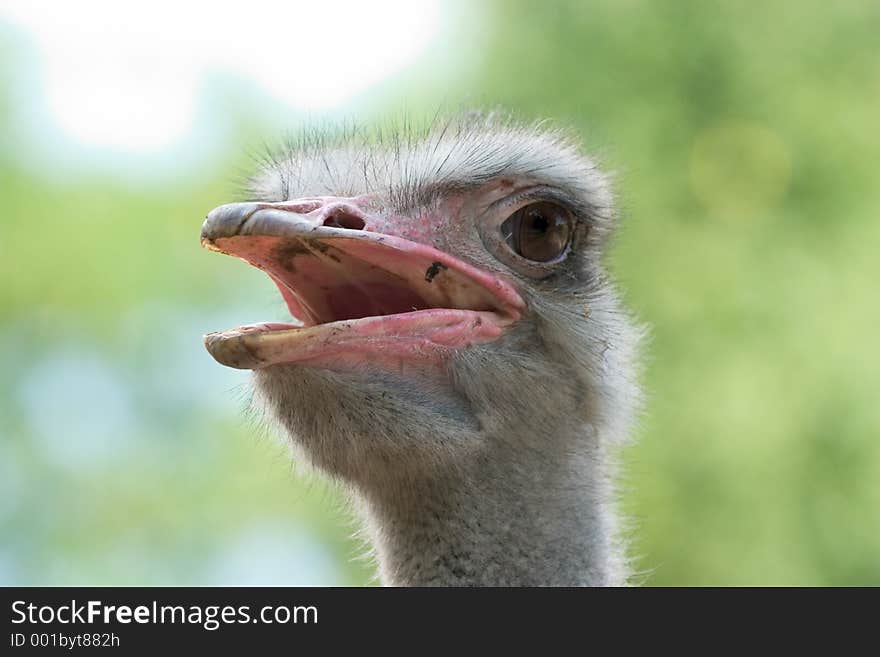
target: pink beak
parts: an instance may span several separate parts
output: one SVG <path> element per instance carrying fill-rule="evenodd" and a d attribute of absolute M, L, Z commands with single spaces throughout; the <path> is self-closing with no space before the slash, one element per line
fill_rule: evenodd
<path fill-rule="evenodd" d="M 387 220 L 362 211 L 355 200 L 328 197 L 279 203 L 243 203 L 223 205 L 210 212 L 202 227 L 201 240 L 205 248 L 234 255 L 267 272 L 281 291 L 291 313 L 303 325 L 261 324 L 209 335 L 205 341 L 210 351 L 222 364 L 249 369 L 284 362 L 301 362 L 341 350 L 367 351 L 378 346 L 377 335 L 391 341 L 406 338 L 421 342 L 418 352 L 436 355 L 437 349 L 423 349 L 427 345 L 443 350 L 496 339 L 505 326 L 517 320 L 526 305 L 510 283 L 433 247 L 393 235 L 371 231 L 373 227 L 391 228 Z M 340 340 L 317 342 L 315 336 L 326 338 L 334 327 Z"/>

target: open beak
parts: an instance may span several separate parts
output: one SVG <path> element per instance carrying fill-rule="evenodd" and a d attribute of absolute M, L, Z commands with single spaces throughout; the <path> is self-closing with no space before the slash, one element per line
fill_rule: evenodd
<path fill-rule="evenodd" d="M 260 323 L 205 335 L 207 351 L 221 364 L 242 369 L 255 369 L 281 363 L 300 363 L 320 366 L 377 362 L 393 359 L 437 360 L 457 348 L 496 339 L 519 317 L 526 304 L 508 282 L 433 247 L 392 235 L 371 231 L 371 217 L 365 214 L 339 222 L 326 209 L 339 199 L 323 199 L 278 203 L 239 203 L 220 206 L 210 213 L 202 226 L 201 243 L 209 249 L 235 256 L 265 271 L 278 287 L 296 323 Z"/>

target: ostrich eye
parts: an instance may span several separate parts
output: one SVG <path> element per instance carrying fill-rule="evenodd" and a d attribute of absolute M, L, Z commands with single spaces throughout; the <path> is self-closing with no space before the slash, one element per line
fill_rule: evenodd
<path fill-rule="evenodd" d="M 572 232 L 572 222 L 570 214 L 563 208 L 550 202 L 536 202 L 520 208 L 501 224 L 502 236 L 514 252 L 526 259 L 537 262 L 547 262 L 555 259 L 563 254 L 570 240 Z"/>

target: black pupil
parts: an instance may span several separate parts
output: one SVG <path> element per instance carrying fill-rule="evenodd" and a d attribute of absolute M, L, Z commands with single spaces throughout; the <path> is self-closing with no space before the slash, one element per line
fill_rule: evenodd
<path fill-rule="evenodd" d="M 572 230 L 571 215 L 563 207 L 547 202 L 536 202 L 521 208 L 505 220 L 501 227 L 505 241 L 517 254 L 531 261 L 544 262 L 555 260 L 563 254 L 569 242 Z"/>
<path fill-rule="evenodd" d="M 539 214 L 532 214 L 530 218 L 532 222 L 532 230 L 537 232 L 544 233 L 547 231 L 549 225 L 547 219 L 543 215 Z"/>

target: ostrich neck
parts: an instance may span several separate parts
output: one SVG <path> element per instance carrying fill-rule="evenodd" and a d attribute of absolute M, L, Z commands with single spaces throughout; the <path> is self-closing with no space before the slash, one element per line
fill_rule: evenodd
<path fill-rule="evenodd" d="M 482 453 L 431 478 L 411 478 L 387 482 L 382 488 L 362 491 L 357 495 L 379 560 L 382 583 L 397 586 L 429 585 L 542 586 L 623 584 L 623 555 L 617 553 L 613 519 L 600 450 L 593 446 L 588 454 L 583 453 L 584 436 L 572 436 L 567 449 L 557 447 L 541 452 L 511 445 L 510 441 L 490 440 Z"/>

